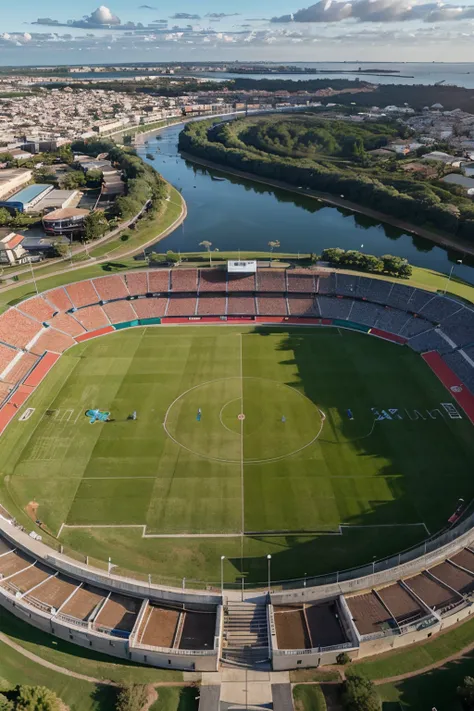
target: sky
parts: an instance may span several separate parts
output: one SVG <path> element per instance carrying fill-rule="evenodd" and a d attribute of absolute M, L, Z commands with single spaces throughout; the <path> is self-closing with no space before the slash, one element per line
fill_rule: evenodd
<path fill-rule="evenodd" d="M 93 0 L 76 0 L 72 3 L 55 0 L 0 0 L 0 65 L 37 65 L 143 62 L 241 61 L 322 62 L 346 61 L 369 62 L 465 62 L 474 61 L 474 0 L 435 2 L 428 0 L 319 0 L 307 4 L 302 0 L 110 0 L 102 6 Z"/>

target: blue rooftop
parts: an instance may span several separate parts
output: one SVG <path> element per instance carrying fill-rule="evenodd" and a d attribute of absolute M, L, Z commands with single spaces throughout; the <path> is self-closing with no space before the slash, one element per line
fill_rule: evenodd
<path fill-rule="evenodd" d="M 50 190 L 52 186 L 48 184 L 33 184 L 24 188 L 7 199 L 3 201 L 2 200 L 3 204 L 12 203 L 20 203 L 27 204 L 29 203 L 40 195 L 47 190 Z"/>

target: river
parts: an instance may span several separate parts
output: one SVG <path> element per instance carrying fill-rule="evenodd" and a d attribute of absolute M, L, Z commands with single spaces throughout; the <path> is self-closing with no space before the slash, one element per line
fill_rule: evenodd
<path fill-rule="evenodd" d="M 456 275 L 474 285 L 474 259 L 464 258 L 465 264 L 457 265 L 456 261 L 463 258 L 462 254 L 436 246 L 428 240 L 407 234 L 396 228 L 338 208 L 326 206 L 316 200 L 282 190 L 273 189 L 255 182 L 229 176 L 195 166 L 181 158 L 177 148 L 179 132 L 183 129 L 181 125 L 167 128 L 157 135 L 149 134 L 146 144 L 138 146 L 139 154 L 181 192 L 187 204 L 188 216 L 184 223 L 168 237 L 155 245 L 155 251 L 203 251 L 198 244 L 204 240 L 210 241 L 215 249 L 222 251 L 237 250 L 269 251 L 268 241 L 279 240 L 282 252 L 320 253 L 326 246 L 362 250 L 375 255 L 392 254 L 407 258 L 411 264 L 446 273 L 456 264 Z M 146 159 L 147 152 L 156 156 L 154 160 Z"/>

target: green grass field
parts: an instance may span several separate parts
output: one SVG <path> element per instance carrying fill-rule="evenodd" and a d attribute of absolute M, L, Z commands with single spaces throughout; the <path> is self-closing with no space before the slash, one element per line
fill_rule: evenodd
<path fill-rule="evenodd" d="M 419 356 L 409 350 L 359 334 L 330 329 L 256 329 L 249 327 L 189 327 L 183 328 L 140 328 L 81 344 L 65 354 L 26 406 L 36 408 L 27 422 L 14 421 L 3 437 L 0 459 L 2 501 L 23 522 L 29 504 L 38 504 L 38 518 L 68 547 L 105 561 L 110 554 L 115 564 L 163 579 L 219 580 L 220 555 L 226 555 L 225 579 L 233 583 L 243 574 L 250 583 L 266 580 L 266 554 L 272 553 L 272 577 L 276 580 L 347 568 L 408 547 L 443 527 L 460 497 L 472 500 L 474 489 L 470 466 L 474 455 L 472 427 L 466 418 L 450 419 L 441 404 L 454 402 Z M 114 422 L 90 424 L 84 413 L 89 407 L 110 411 Z M 376 421 L 373 410 L 396 410 L 388 420 Z M 134 409 L 138 412 L 138 421 L 126 420 Z"/>

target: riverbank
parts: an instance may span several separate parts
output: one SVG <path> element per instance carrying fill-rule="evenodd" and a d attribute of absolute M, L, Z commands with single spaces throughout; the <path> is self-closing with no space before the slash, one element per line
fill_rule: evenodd
<path fill-rule="evenodd" d="M 456 250 L 462 255 L 474 256 L 474 246 L 454 239 L 437 232 L 414 225 L 385 214 L 357 204 L 342 198 L 329 194 L 307 189 L 300 189 L 284 182 L 265 178 L 251 173 L 242 171 L 201 158 L 185 152 L 181 152 L 181 157 L 193 164 L 226 174 L 265 185 L 319 201 L 331 206 L 346 209 L 354 213 L 361 214 L 383 223 L 390 225 L 410 234 L 423 238 L 443 247 Z"/>

